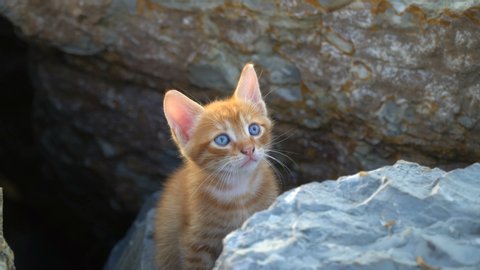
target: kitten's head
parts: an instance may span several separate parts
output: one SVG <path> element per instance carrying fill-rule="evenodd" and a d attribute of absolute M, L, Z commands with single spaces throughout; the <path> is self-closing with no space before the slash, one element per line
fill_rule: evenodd
<path fill-rule="evenodd" d="M 195 163 L 203 169 L 211 172 L 234 173 L 250 172 L 263 160 L 270 142 L 271 121 L 267 118 L 267 110 L 260 91 L 257 76 L 252 64 L 247 64 L 244 68 L 233 96 L 229 99 L 213 102 L 203 107 L 176 90 L 171 90 L 166 93 L 164 101 L 164 111 L 174 139 L 181 151 L 184 157 Z"/>

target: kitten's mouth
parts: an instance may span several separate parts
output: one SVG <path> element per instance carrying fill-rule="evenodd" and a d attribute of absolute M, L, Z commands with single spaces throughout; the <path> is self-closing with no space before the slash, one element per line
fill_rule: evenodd
<path fill-rule="evenodd" d="M 253 157 L 248 157 L 246 161 L 239 167 L 242 168 L 243 168 L 252 163 L 258 162 L 257 161 L 257 159 Z"/>

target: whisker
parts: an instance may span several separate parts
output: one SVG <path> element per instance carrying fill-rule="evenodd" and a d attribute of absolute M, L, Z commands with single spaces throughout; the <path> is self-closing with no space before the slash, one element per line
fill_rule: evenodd
<path fill-rule="evenodd" d="M 222 161 L 217 161 L 204 168 L 200 168 L 200 171 L 205 173 L 208 170 L 213 168 L 212 172 L 208 174 L 208 176 L 199 183 L 193 193 L 195 193 L 199 192 L 200 188 L 210 183 L 215 180 L 215 176 L 220 172 L 227 167 L 229 163 L 228 162 L 222 163 Z M 217 166 L 220 164 L 222 164 L 219 168 Z"/>
<path fill-rule="evenodd" d="M 275 165 L 267 159 L 265 160 L 269 165 L 269 167 L 273 170 L 275 175 L 277 176 L 276 179 L 278 179 L 280 181 L 281 185 L 281 191 L 285 191 L 286 184 L 285 181 L 283 174 L 281 174 L 279 170 L 275 167 Z"/>
<path fill-rule="evenodd" d="M 271 152 L 272 153 L 280 155 L 286 158 L 290 161 L 295 165 L 297 165 L 295 161 L 292 158 L 278 150 L 271 149 L 267 149 L 266 152 L 269 153 Z"/>
<path fill-rule="evenodd" d="M 292 137 L 294 134 L 294 133 L 290 131 L 292 131 L 295 129 L 293 128 L 292 128 L 288 130 L 279 135 L 275 135 L 273 139 L 272 140 L 271 144 L 278 144 L 285 141 L 286 140 Z M 284 138 L 281 137 L 284 136 Z M 285 136 L 286 135 L 288 136 Z"/>
<path fill-rule="evenodd" d="M 263 95 L 263 97 L 264 99 L 274 91 L 274 88 L 271 88 L 267 93 Z"/>
<path fill-rule="evenodd" d="M 271 159 L 276 162 L 281 166 L 287 171 L 288 171 L 289 175 L 293 175 L 293 173 L 287 165 L 282 162 L 278 159 L 267 153 L 265 153 L 265 155 L 266 157 Z"/>
<path fill-rule="evenodd" d="M 268 144 L 264 147 L 269 150 L 274 149 L 276 151 L 283 153 L 293 154 L 296 155 L 300 153 L 297 152 L 289 151 L 282 149 L 275 148 L 275 149 L 271 146 L 273 145 Z"/>

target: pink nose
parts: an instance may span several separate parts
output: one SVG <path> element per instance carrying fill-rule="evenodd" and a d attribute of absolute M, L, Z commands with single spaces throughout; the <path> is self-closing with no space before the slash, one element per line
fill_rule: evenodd
<path fill-rule="evenodd" d="M 242 153 L 248 156 L 252 156 L 255 150 L 255 147 L 253 146 L 247 146 L 249 147 L 245 147 L 241 150 L 241 154 Z"/>

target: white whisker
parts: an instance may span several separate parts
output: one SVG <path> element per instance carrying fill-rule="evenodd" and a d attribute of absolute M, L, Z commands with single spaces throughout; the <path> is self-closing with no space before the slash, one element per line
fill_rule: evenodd
<path fill-rule="evenodd" d="M 289 167 L 284 163 L 278 159 L 267 153 L 266 152 L 265 156 L 273 161 L 274 161 L 287 171 L 288 175 L 293 176 L 293 173 Z M 277 169 L 271 162 L 267 160 L 271 166 L 273 168 L 271 169 L 277 170 Z M 285 188 L 285 182 L 284 184 L 283 178 L 281 178 L 282 182 Z"/>
<path fill-rule="evenodd" d="M 271 153 L 269 152 L 280 155 L 286 158 L 294 164 L 296 165 L 296 162 L 291 158 L 287 155 L 278 150 L 270 149 L 269 150 L 268 148 L 267 153 Z"/>
<path fill-rule="evenodd" d="M 281 183 L 281 189 L 282 191 L 286 189 L 285 188 L 286 186 L 284 177 L 280 172 L 275 166 L 274 164 L 267 159 L 265 160 L 269 165 L 269 167 L 273 170 L 275 175 L 276 175 L 277 179 L 279 179 Z"/>
<path fill-rule="evenodd" d="M 275 135 L 273 139 L 272 140 L 271 144 L 273 145 L 278 144 L 285 141 L 293 136 L 295 134 L 291 131 L 295 130 L 292 128 L 279 135 Z M 283 137 L 285 138 L 282 138 Z"/>

